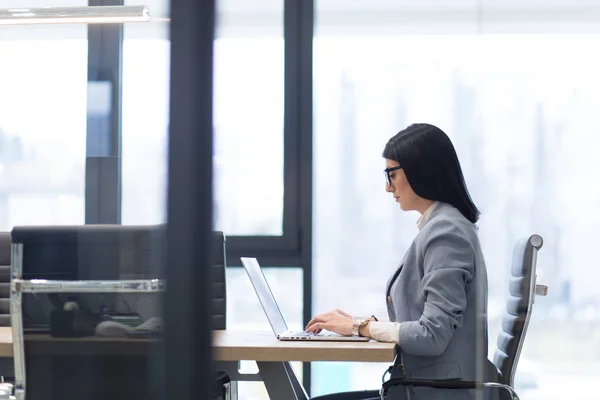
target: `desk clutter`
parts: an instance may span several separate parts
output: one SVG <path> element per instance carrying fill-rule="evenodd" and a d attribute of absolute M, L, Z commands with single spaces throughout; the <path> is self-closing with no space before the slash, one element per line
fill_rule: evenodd
<path fill-rule="evenodd" d="M 13 389 L 13 385 L 9 383 L 1 382 L 0 385 L 0 400 L 10 400 L 11 398 L 12 393 Z"/>
<path fill-rule="evenodd" d="M 92 313 L 88 308 L 82 309 L 75 297 L 71 296 L 68 301 L 64 303 L 62 310 L 51 310 L 50 315 L 50 320 L 48 332 L 51 337 L 61 338 L 70 338 L 91 336 L 108 337 L 159 337 L 163 330 L 162 317 L 152 317 L 146 320 L 138 313 L 111 313 L 103 306 L 104 312 Z M 44 329 L 39 327 L 32 332 L 42 333 Z"/>
<path fill-rule="evenodd" d="M 95 336 L 104 337 L 159 337 L 163 331 L 163 323 L 161 317 L 153 317 L 145 321 L 137 314 L 91 314 L 84 311 L 75 309 L 76 310 L 60 310 L 51 312 L 49 332 L 50 336 L 59 338 Z"/>
<path fill-rule="evenodd" d="M 163 331 L 163 327 L 162 318 L 158 317 L 155 317 L 134 327 L 112 320 L 107 320 L 102 322 L 96 326 L 95 333 L 97 336 L 106 337 L 150 337 L 159 336 Z"/>

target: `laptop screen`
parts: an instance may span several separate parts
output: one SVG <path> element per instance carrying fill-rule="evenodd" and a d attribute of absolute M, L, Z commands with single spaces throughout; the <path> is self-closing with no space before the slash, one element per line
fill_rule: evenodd
<path fill-rule="evenodd" d="M 273 330 L 276 335 L 280 335 L 288 330 L 287 325 L 273 295 L 261 268 L 256 258 L 248 258 L 242 257 L 241 260 L 244 267 L 256 292 L 258 298 Z"/>

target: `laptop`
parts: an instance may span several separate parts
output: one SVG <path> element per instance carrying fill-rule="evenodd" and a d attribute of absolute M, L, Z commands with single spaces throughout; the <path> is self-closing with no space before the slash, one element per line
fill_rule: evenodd
<path fill-rule="evenodd" d="M 339 341 L 365 342 L 370 340 L 368 337 L 346 336 L 324 330 L 318 334 L 301 331 L 292 331 L 288 329 L 286 322 L 274 297 L 261 268 L 256 258 L 250 258 L 242 257 L 241 260 L 269 322 L 278 340 L 282 341 L 301 340 Z"/>

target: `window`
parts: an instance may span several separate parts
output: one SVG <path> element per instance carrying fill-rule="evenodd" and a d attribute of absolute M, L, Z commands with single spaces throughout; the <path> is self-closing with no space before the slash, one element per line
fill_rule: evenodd
<path fill-rule="evenodd" d="M 264 38 L 225 37 L 217 40 L 215 44 L 215 171 L 215 224 L 217 228 L 236 235 L 282 235 L 283 230 L 283 64 L 284 47 L 282 37 Z"/>
<path fill-rule="evenodd" d="M 147 224 L 162 223 L 166 221 L 166 205 L 168 145 L 170 45 L 167 39 L 149 39 L 137 38 L 127 39 L 130 25 L 126 25 L 123 49 L 123 102 L 122 125 L 122 224 Z"/>
<path fill-rule="evenodd" d="M 227 325 L 240 330 L 261 330 L 270 331 L 271 328 L 250 281 L 245 271 L 239 264 L 234 267 L 227 267 L 227 275 L 228 309 L 227 314 L 228 318 Z M 302 298 L 302 268 L 284 268 L 270 267 L 263 269 L 264 275 L 283 314 L 289 329 L 294 330 L 302 330 L 302 302 L 298 300 Z M 241 293 L 246 296 L 237 295 Z"/>
<path fill-rule="evenodd" d="M 215 154 L 214 158 L 215 214 L 215 228 L 231 235 L 283 235 L 283 51 L 282 26 L 283 2 L 273 0 L 263 5 L 264 9 L 247 8 L 235 1 L 227 1 L 219 5 L 219 22 L 215 44 L 214 93 Z M 168 24 L 155 22 L 141 25 L 130 24 L 125 27 L 123 82 L 123 184 L 122 223 L 146 223 L 163 222 L 165 218 L 166 173 L 169 107 L 169 55 Z M 270 21 L 262 31 L 242 25 L 246 21 L 267 12 Z M 151 13 L 159 18 L 168 15 L 163 1 L 148 5 Z"/>
<path fill-rule="evenodd" d="M 147 224 L 164 223 L 166 219 L 167 174 L 168 150 L 170 59 L 169 23 L 159 21 L 169 17 L 169 3 L 165 0 L 154 0 L 146 3 L 152 16 L 160 22 L 124 25 L 123 57 L 122 148 L 122 195 L 121 220 L 123 224 Z M 136 5 L 140 2 L 127 0 L 125 5 Z"/>
<path fill-rule="evenodd" d="M 417 213 L 402 213 L 384 190 L 382 150 L 388 138 L 412 122 L 431 122 L 447 132 L 456 146 L 473 199 L 481 210 L 480 235 L 488 268 L 489 290 L 489 350 L 493 354 L 508 287 L 508 279 L 513 243 L 519 238 L 537 232 L 546 240 L 538 259 L 538 280 L 550 286 L 550 297 L 537 299 L 517 375 L 516 387 L 522 399 L 594 398 L 594 374 L 600 367 L 594 335 L 599 325 L 600 296 L 593 283 L 597 274 L 590 251 L 600 231 L 600 213 L 592 209 L 583 216 L 582 199 L 587 204 L 600 196 L 600 191 L 593 182 L 599 168 L 595 165 L 596 133 L 600 127 L 596 119 L 599 58 L 588 50 L 600 45 L 600 35 L 502 33 L 478 35 L 455 33 L 465 27 L 454 21 L 454 35 L 438 35 L 433 31 L 451 29 L 430 18 L 428 25 L 412 32 L 366 21 L 355 36 L 344 29 L 343 18 L 349 14 L 329 12 L 332 2 L 322 0 L 324 15 L 318 18 L 314 65 L 315 111 L 314 274 L 314 313 L 338 307 L 357 314 L 387 316 L 383 296 L 385 284 L 417 232 Z M 313 375 L 313 395 L 342 390 L 377 388 L 386 365 L 317 363 Z M 386 18 L 382 1 L 365 16 Z M 503 28 L 512 31 L 522 25 L 516 23 Z M 533 18 L 531 14 L 512 12 L 522 18 Z M 564 22 L 559 28 L 566 30 L 571 26 Z M 362 24 L 356 13 L 353 24 Z M 570 385 L 556 384 L 559 378 Z M 418 34 L 431 27 L 428 35 Z"/>
<path fill-rule="evenodd" d="M 16 225 L 79 224 L 84 222 L 84 193 L 86 138 L 87 50 L 87 28 L 82 25 L 39 27 L 8 26 L 3 27 L 0 34 L 0 133 L 0 230 L 7 231 Z M 18 1 L 3 1 L 3 8 L 21 5 Z M 71 1 L 72 5 L 84 5 L 83 1 Z M 41 6 L 34 1 L 29 6 Z"/>
<path fill-rule="evenodd" d="M 278 236 L 283 234 L 283 143 L 284 79 L 283 0 L 264 1 L 259 4 L 252 4 L 236 0 L 217 2 L 218 12 L 217 39 L 215 43 L 214 86 L 215 162 L 214 166 L 215 186 L 215 226 L 231 235 L 271 235 Z"/>

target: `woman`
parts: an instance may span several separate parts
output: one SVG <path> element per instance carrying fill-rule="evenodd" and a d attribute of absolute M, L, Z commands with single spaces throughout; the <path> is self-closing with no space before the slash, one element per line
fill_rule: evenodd
<path fill-rule="evenodd" d="M 384 148 L 386 188 L 403 211 L 417 210 L 421 215 L 417 223 L 419 232 L 386 286 L 386 301 L 390 322 L 379 321 L 375 318 L 357 318 L 339 310 L 316 316 L 306 325 L 306 331 L 319 333 L 323 328 L 344 335 L 358 334 L 398 345 L 398 353 L 391 376 L 418 379 L 451 380 L 470 380 L 495 379 L 494 375 L 482 371 L 495 371 L 487 359 L 487 272 L 475 225 L 480 213 L 470 198 L 455 150 L 448 136 L 437 127 L 427 124 L 413 124 L 390 139 Z M 396 386 L 389 389 L 387 399 L 475 399 L 475 392 L 464 390 Z M 375 396 L 373 392 L 354 392 L 323 396 L 323 399 L 358 399 Z"/>

